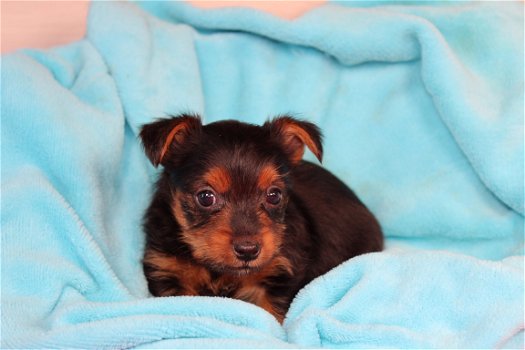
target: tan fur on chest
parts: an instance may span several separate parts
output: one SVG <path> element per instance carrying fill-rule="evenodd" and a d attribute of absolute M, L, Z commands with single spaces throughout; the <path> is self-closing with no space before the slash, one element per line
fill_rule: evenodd
<path fill-rule="evenodd" d="M 291 265 L 285 257 L 277 257 L 269 264 L 259 271 L 245 275 L 226 274 L 214 276 L 204 267 L 193 262 L 165 254 L 151 249 L 145 256 L 144 263 L 154 268 L 149 278 L 160 280 L 177 279 L 177 287 L 165 289 L 160 296 L 193 295 L 228 296 L 258 305 L 274 315 L 282 322 L 282 316 L 274 308 L 270 297 L 261 283 L 266 278 L 282 271 L 292 274 Z"/>

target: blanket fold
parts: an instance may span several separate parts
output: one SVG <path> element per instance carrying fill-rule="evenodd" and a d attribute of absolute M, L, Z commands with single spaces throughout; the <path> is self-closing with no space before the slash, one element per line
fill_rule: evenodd
<path fill-rule="evenodd" d="M 193 348 L 257 348 L 320 347 L 365 348 L 523 347 L 524 148 L 523 135 L 523 3 L 460 2 L 443 4 L 363 2 L 331 2 L 288 22 L 258 11 L 236 8 L 202 11 L 182 2 L 92 2 L 85 40 L 47 51 L 27 50 L 2 57 L 1 199 L 1 335 L 1 348 Z M 258 124 L 277 114 L 290 113 L 318 124 L 325 134 L 325 166 L 350 186 L 379 219 L 387 239 L 387 251 L 354 258 L 308 284 L 297 296 L 282 326 L 266 311 L 238 300 L 204 297 L 150 298 L 141 266 L 144 243 L 141 222 L 158 172 L 147 161 L 137 137 L 140 126 L 160 117 L 191 111 L 202 115 L 205 123 L 230 118 Z"/>

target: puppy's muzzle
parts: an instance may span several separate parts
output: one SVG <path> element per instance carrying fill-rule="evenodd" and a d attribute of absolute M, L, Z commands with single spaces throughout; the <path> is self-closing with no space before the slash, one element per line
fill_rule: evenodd
<path fill-rule="evenodd" d="M 259 254 L 261 249 L 259 244 L 251 241 L 244 241 L 242 242 L 233 244 L 233 249 L 236 256 L 239 259 L 246 262 L 256 259 Z"/>

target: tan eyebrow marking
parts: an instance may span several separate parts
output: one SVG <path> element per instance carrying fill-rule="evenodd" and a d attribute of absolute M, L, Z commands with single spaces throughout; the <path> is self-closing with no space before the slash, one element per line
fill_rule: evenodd
<path fill-rule="evenodd" d="M 230 189 L 231 185 L 231 180 L 230 176 L 228 172 L 225 168 L 221 167 L 214 167 L 204 174 L 204 180 L 219 193 L 225 193 Z"/>
<path fill-rule="evenodd" d="M 261 171 L 259 175 L 258 181 L 257 183 L 259 188 L 265 190 L 281 177 L 280 175 L 274 167 L 270 165 L 266 165 Z"/>

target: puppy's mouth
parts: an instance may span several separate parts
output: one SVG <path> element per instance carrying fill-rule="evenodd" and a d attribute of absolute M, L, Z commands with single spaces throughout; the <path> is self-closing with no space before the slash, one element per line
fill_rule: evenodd
<path fill-rule="evenodd" d="M 248 274 L 260 271 L 262 268 L 261 266 L 253 263 L 242 263 L 242 265 L 240 266 L 231 266 L 225 265 L 221 267 L 222 271 L 219 272 L 230 274 L 239 275 L 248 275 Z"/>
<path fill-rule="evenodd" d="M 266 265 L 268 265 L 271 260 L 263 263 L 256 261 L 243 262 L 239 261 L 239 265 L 235 265 L 217 264 L 216 262 L 209 264 L 205 264 L 212 270 L 218 273 L 235 275 L 239 276 L 243 276 L 258 272 L 262 270 Z"/>

